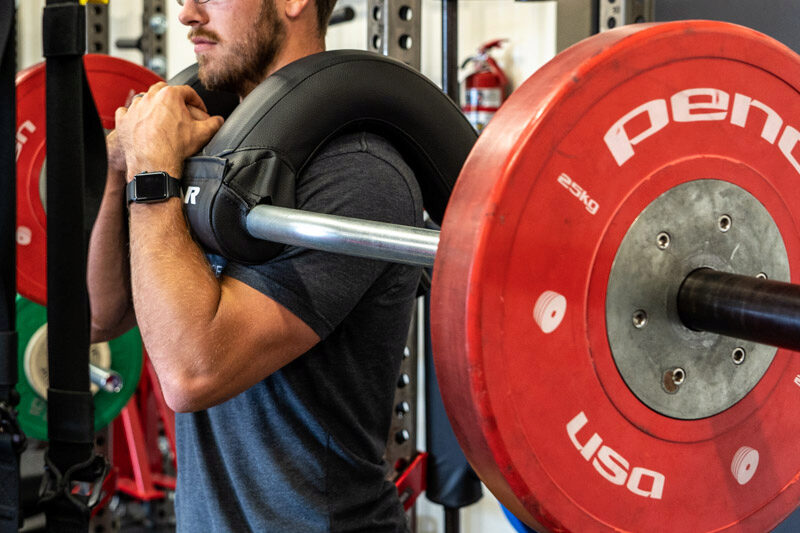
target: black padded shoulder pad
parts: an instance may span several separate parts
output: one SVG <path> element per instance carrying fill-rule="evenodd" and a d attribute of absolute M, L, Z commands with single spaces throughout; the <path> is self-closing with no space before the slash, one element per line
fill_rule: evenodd
<path fill-rule="evenodd" d="M 218 91 L 210 91 L 204 88 L 198 77 L 199 66 L 195 63 L 182 71 L 168 81 L 169 85 L 187 85 L 194 89 L 203 100 L 210 115 L 219 115 L 226 119 L 239 104 L 239 98 L 236 94 Z"/>
<path fill-rule="evenodd" d="M 388 139 L 401 154 L 414 172 L 421 188 L 425 207 L 433 220 L 440 223 L 452 188 L 477 135 L 458 107 L 434 84 L 418 72 L 399 62 L 373 53 L 361 51 L 331 51 L 308 56 L 288 65 L 269 77 L 243 100 L 200 154 L 187 160 L 182 181 L 187 218 L 197 239 L 207 250 L 241 263 L 261 263 L 277 255 L 283 246 L 250 237 L 246 229 L 246 215 L 255 205 L 266 203 L 287 207 L 295 207 L 295 179 L 325 142 L 346 131 L 359 130 L 372 131 Z"/>

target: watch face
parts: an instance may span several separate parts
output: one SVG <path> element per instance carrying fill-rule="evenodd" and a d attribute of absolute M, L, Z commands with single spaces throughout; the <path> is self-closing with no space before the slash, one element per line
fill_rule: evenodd
<path fill-rule="evenodd" d="M 166 177 L 164 173 L 154 173 L 144 174 L 145 173 L 136 175 L 135 190 L 136 200 L 141 202 L 163 200 L 167 198 L 167 188 Z"/>

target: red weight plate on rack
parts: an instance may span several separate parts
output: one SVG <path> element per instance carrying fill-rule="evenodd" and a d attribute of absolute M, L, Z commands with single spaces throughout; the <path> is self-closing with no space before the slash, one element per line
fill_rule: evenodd
<path fill-rule="evenodd" d="M 41 63 L 18 73 L 16 79 L 17 101 L 17 130 L 16 139 L 17 179 L 17 274 L 18 292 L 30 300 L 43 305 L 46 300 L 46 214 L 43 204 L 45 193 L 45 173 L 44 168 L 46 155 L 45 140 L 46 113 L 45 108 L 45 64 Z M 85 55 L 84 62 L 88 79 L 103 126 L 109 130 L 114 128 L 114 115 L 117 108 L 124 105 L 133 94 L 144 91 L 162 79 L 151 71 L 128 61 L 104 55 Z"/>
<path fill-rule="evenodd" d="M 765 531 L 777 525 L 800 502 L 800 417 L 795 416 L 800 399 L 800 359 L 780 349 L 764 374 L 741 399 L 708 417 L 669 417 L 643 403 L 619 375 L 607 334 L 606 293 L 615 257 L 626 233 L 643 210 L 664 193 L 695 180 L 721 180 L 752 196 L 768 211 L 783 240 L 792 283 L 800 283 L 800 187 L 800 59 L 786 47 L 752 30 L 717 22 L 691 21 L 654 25 L 636 25 L 600 34 L 572 47 L 547 64 L 513 94 L 480 137 L 459 178 L 444 219 L 432 294 L 433 349 L 444 401 L 458 439 L 478 474 L 507 507 L 532 527 L 561 531 Z"/>

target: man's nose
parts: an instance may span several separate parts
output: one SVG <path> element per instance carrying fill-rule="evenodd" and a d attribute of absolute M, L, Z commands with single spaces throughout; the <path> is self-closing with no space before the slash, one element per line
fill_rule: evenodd
<path fill-rule="evenodd" d="M 195 0 L 184 0 L 184 2 L 179 13 L 178 18 L 181 23 L 187 26 L 194 26 L 208 23 L 208 17 L 203 5 L 198 4 Z"/>

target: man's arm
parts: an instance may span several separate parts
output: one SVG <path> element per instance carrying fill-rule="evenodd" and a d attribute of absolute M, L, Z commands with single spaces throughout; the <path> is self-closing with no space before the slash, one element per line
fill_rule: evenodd
<path fill-rule="evenodd" d="M 307 325 L 283 307 L 254 289 L 232 278 L 216 279 L 204 256 L 188 234 L 179 198 L 160 204 L 134 205 L 131 210 L 131 254 L 134 303 L 143 337 L 170 406 L 177 411 L 191 411 L 210 407 L 242 392 L 311 348 L 320 339 Z"/>
<path fill-rule="evenodd" d="M 242 392 L 311 348 L 320 339 L 312 329 L 281 305 L 241 282 L 228 278 L 216 279 L 201 250 L 191 238 L 184 218 L 180 199 L 173 198 L 164 203 L 132 205 L 130 211 L 130 246 L 133 301 L 138 323 L 149 355 L 155 367 L 168 404 L 177 411 L 195 411 L 218 404 Z M 195 120 L 186 106 L 204 107 L 196 93 L 187 87 L 167 87 L 161 84 L 153 87 L 145 97 L 137 99 L 128 110 L 118 111 L 117 124 L 126 159 L 128 181 L 139 171 L 164 171 L 176 177 L 181 176 L 183 160 L 198 151 L 223 123 L 218 116 Z"/>
<path fill-rule="evenodd" d="M 91 332 L 92 342 L 107 341 L 117 337 L 136 325 L 131 289 L 129 248 L 128 211 L 125 201 L 125 191 L 127 170 L 125 156 L 116 131 L 112 131 L 106 138 L 108 161 L 108 170 L 105 188 L 99 211 L 93 227 L 90 242 L 87 267 L 87 278 L 92 315 Z M 205 111 L 189 105 L 190 114 L 197 119 L 209 118 Z"/>
<path fill-rule="evenodd" d="M 91 329 L 92 342 L 109 340 L 118 336 L 135 325 L 131 294 L 128 248 L 127 210 L 124 204 L 125 173 L 125 161 L 115 132 L 111 132 L 107 137 L 108 173 L 102 202 L 91 234 L 87 268 L 87 277 L 92 314 Z"/>

